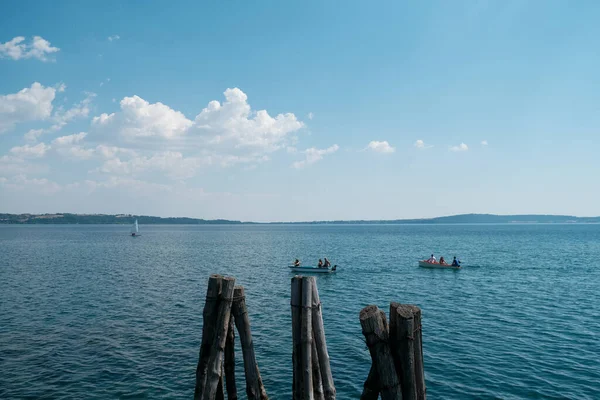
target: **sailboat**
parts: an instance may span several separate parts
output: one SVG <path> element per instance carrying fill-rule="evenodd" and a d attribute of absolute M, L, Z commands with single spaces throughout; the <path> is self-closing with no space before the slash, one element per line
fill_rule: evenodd
<path fill-rule="evenodd" d="M 139 234 L 139 230 L 138 223 L 137 219 L 136 219 L 131 229 L 131 236 L 135 237 L 138 236 L 142 236 Z"/>

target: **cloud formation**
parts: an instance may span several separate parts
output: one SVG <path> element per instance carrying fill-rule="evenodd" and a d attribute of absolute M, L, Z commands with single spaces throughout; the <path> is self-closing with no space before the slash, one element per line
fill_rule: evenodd
<path fill-rule="evenodd" d="M 419 149 L 427 149 L 433 147 L 432 145 L 428 145 L 422 140 L 416 140 L 415 144 L 414 142 L 414 147 L 418 148 Z"/>
<path fill-rule="evenodd" d="M 294 162 L 292 165 L 293 168 L 300 169 L 317 162 L 323 159 L 324 156 L 330 154 L 334 153 L 340 148 L 336 143 L 328 148 L 324 149 L 311 148 L 307 149 L 302 152 L 305 156 L 305 160 Z"/>
<path fill-rule="evenodd" d="M 469 148 L 468 147 L 465 143 L 461 143 L 460 145 L 450 147 L 450 151 L 459 152 L 468 151 Z"/>
<path fill-rule="evenodd" d="M 0 133 L 13 129 L 18 123 L 47 119 L 51 115 L 53 108 L 52 102 L 55 98 L 57 89 L 50 87 L 45 87 L 36 81 L 29 88 L 25 88 L 17 93 L 0 96 Z"/>
<path fill-rule="evenodd" d="M 395 152 L 395 148 L 390 145 L 387 141 L 372 141 L 368 144 L 367 149 L 379 153 L 387 154 Z"/>
<path fill-rule="evenodd" d="M 481 143 L 482 146 L 487 146 L 488 144 L 487 140 L 483 140 Z"/>
<path fill-rule="evenodd" d="M 112 35 L 107 38 L 110 42 L 115 41 L 120 39 L 120 36 L 118 35 Z"/>
<path fill-rule="evenodd" d="M 35 58 L 44 62 L 51 61 L 53 60 L 48 56 L 61 50 L 57 47 L 51 46 L 50 42 L 39 36 L 34 36 L 32 40 L 29 44 L 25 43 L 25 37 L 21 36 L 18 36 L 5 43 L 0 43 L 0 58 L 9 58 L 15 60 Z"/>

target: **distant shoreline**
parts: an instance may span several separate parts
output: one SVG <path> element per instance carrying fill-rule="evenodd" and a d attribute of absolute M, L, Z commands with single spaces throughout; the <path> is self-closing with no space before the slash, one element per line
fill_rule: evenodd
<path fill-rule="evenodd" d="M 345 220 L 288 222 L 284 221 L 276 222 L 246 222 L 234 220 L 218 219 L 211 220 L 183 217 L 163 217 L 123 214 L 81 214 L 57 213 L 55 214 L 0 214 L 0 224 L 92 224 L 123 225 L 132 224 L 136 218 L 141 225 L 284 225 L 402 225 L 430 225 L 453 224 L 581 224 L 600 223 L 600 217 L 579 217 L 563 215 L 504 215 L 482 214 L 465 214 L 432 218 L 414 219 L 370 220 Z"/>

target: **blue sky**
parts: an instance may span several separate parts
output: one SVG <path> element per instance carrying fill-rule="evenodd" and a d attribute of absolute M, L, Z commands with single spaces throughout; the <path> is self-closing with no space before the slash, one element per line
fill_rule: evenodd
<path fill-rule="evenodd" d="M 597 215 L 600 126 L 600 23 L 600 3 L 559 1 L 381 2 L 192 2 L 19 2 L 3 2 L 0 14 L 0 156 L 0 212 L 38 212 L 125 213 L 266 221 L 414 218 L 473 212 Z"/>

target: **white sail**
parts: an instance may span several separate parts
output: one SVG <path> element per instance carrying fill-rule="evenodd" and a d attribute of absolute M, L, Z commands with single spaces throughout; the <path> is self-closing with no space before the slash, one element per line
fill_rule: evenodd
<path fill-rule="evenodd" d="M 131 233 L 132 232 L 137 234 L 139 232 L 138 223 L 137 219 L 136 219 L 132 227 Z"/>

